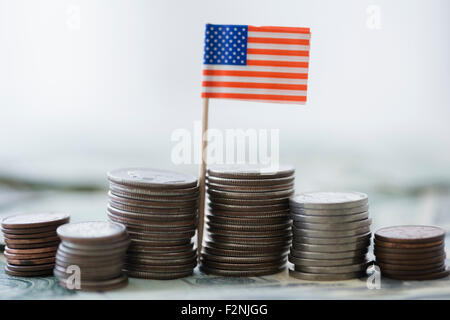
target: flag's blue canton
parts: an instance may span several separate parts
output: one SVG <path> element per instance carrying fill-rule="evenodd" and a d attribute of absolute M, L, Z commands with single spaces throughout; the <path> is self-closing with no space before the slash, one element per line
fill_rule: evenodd
<path fill-rule="evenodd" d="M 248 25 L 221 25 L 207 24 L 205 34 L 204 59 L 204 64 L 231 65 L 246 65 L 247 55 L 247 47 Z"/>

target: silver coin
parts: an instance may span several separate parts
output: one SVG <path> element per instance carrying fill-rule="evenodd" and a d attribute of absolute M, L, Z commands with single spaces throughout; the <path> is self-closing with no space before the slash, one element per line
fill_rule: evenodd
<path fill-rule="evenodd" d="M 294 193 L 293 189 L 281 191 L 269 191 L 257 193 L 258 192 L 232 192 L 222 191 L 211 189 L 207 189 L 207 193 L 212 197 L 232 199 L 243 200 L 249 199 L 252 200 L 258 200 L 276 199 L 281 198 L 285 199 L 291 197 Z"/>
<path fill-rule="evenodd" d="M 242 230 L 238 231 L 212 228 L 208 226 L 207 231 L 211 234 L 222 236 L 235 237 L 259 239 L 278 237 L 291 236 L 290 228 L 276 230 L 264 231 L 259 231 L 261 232 L 254 231 Z"/>
<path fill-rule="evenodd" d="M 297 221 L 303 223 L 325 223 L 329 224 L 336 223 L 350 223 L 356 221 L 360 221 L 369 218 L 369 212 L 366 212 L 348 215 L 323 216 L 312 216 L 297 214 L 291 212 L 290 216 L 291 216 L 292 220 Z"/>
<path fill-rule="evenodd" d="M 239 212 L 272 211 L 277 211 L 287 209 L 289 208 L 288 203 L 277 204 L 273 205 L 254 206 L 234 205 L 230 205 L 215 203 L 211 203 L 210 201 L 209 206 L 210 208 L 215 210 L 228 211 Z"/>
<path fill-rule="evenodd" d="M 130 243 L 130 238 L 128 234 L 126 234 L 123 238 L 107 243 L 95 245 L 96 244 L 81 244 L 63 240 L 61 243 L 64 247 L 71 249 L 78 250 L 88 250 L 92 251 L 103 250 L 112 250 L 126 248 Z"/>
<path fill-rule="evenodd" d="M 289 229 L 290 225 L 290 222 L 286 222 L 282 223 L 266 225 L 261 224 L 259 225 L 246 225 L 224 224 L 216 223 L 209 221 L 208 220 L 207 225 L 211 228 L 216 230 L 227 231 L 225 230 L 240 232 L 238 231 L 246 232 L 246 231 L 250 232 L 263 231 L 271 232 L 273 230 L 284 230 Z"/>
<path fill-rule="evenodd" d="M 218 216 L 235 218 L 239 218 L 246 219 L 246 218 L 255 219 L 274 218 L 279 217 L 289 218 L 289 210 L 269 211 L 242 212 L 224 211 L 210 209 L 209 211 L 211 215 Z"/>
<path fill-rule="evenodd" d="M 141 244 L 137 243 L 135 244 L 131 244 L 127 253 L 128 254 L 138 255 L 159 254 L 163 253 L 168 254 L 178 254 L 182 252 L 185 252 L 193 250 L 193 243 L 188 240 L 188 242 L 184 241 L 177 244 L 173 244 L 168 241 L 161 242 L 155 243 L 148 242 Z"/>
<path fill-rule="evenodd" d="M 262 199 L 253 200 L 247 199 L 244 200 L 240 199 L 225 198 L 221 198 L 210 196 L 209 195 L 209 200 L 214 203 L 230 205 L 247 206 L 261 206 L 268 205 L 285 204 L 286 207 L 288 207 L 288 200 L 285 198 Z"/>
<path fill-rule="evenodd" d="M 208 176 L 207 178 L 209 183 L 224 185 L 230 185 L 235 186 L 233 185 L 248 186 L 268 186 L 284 184 L 291 183 L 295 180 L 293 176 L 284 177 L 280 178 L 260 179 L 239 179 L 223 178 Z"/>
<path fill-rule="evenodd" d="M 167 240 L 175 240 L 190 239 L 195 235 L 195 231 L 191 231 L 189 232 L 157 232 L 135 233 L 130 233 L 130 237 L 132 238 L 132 241 L 139 240 L 162 240 L 160 241 Z"/>
<path fill-rule="evenodd" d="M 126 218 L 119 216 L 113 214 L 107 211 L 108 218 L 114 222 L 123 224 L 131 231 L 139 230 L 141 232 L 153 231 L 156 229 L 160 229 L 166 227 L 168 231 L 170 227 L 171 230 L 194 227 L 195 228 L 197 224 L 197 218 L 193 219 L 184 221 L 183 220 L 177 221 L 156 221 L 138 220 Z"/>
<path fill-rule="evenodd" d="M 132 186 L 147 187 L 151 187 L 164 189 L 179 188 L 188 188 L 197 186 L 197 178 L 191 175 L 171 171 L 147 168 L 124 168 L 111 171 L 107 174 L 109 180 L 115 183 Z"/>
<path fill-rule="evenodd" d="M 294 241 L 292 244 L 293 249 L 298 251 L 319 252 L 327 253 L 352 251 L 361 249 L 366 248 L 370 245 L 370 241 L 364 241 L 353 243 L 346 244 L 328 245 L 314 245 L 299 243 Z"/>
<path fill-rule="evenodd" d="M 124 248 L 111 249 L 95 250 L 82 250 L 70 248 L 61 243 L 58 248 L 57 254 L 61 254 L 69 257 L 70 256 L 77 256 L 81 257 L 88 256 L 97 256 L 101 257 L 110 256 L 120 255 L 124 253 L 126 251 L 126 247 Z"/>
<path fill-rule="evenodd" d="M 289 256 L 289 262 L 294 263 L 292 264 L 298 265 L 316 267 L 342 266 L 362 263 L 368 260 L 364 256 L 360 256 L 352 258 L 342 259 L 336 259 L 332 260 L 328 259 L 312 259 L 300 258 L 290 255 Z"/>
<path fill-rule="evenodd" d="M 291 198 L 291 202 L 295 204 L 298 207 L 313 209 L 336 209 L 351 208 L 360 206 L 368 204 L 368 197 L 366 194 L 357 192 L 309 192 L 295 195 Z"/>
<path fill-rule="evenodd" d="M 251 257 L 266 256 L 270 256 L 275 254 L 275 251 L 267 251 L 263 252 L 263 251 L 242 250 L 238 250 L 232 249 L 233 250 L 223 249 L 219 249 L 209 246 L 205 246 L 203 249 L 206 254 L 223 256 L 240 257 Z M 284 248 L 280 247 L 280 248 L 276 253 L 282 253 L 284 255 L 286 255 L 289 251 L 289 246 L 285 246 Z"/>
<path fill-rule="evenodd" d="M 227 235 L 225 236 L 212 233 L 209 233 L 209 238 L 217 243 L 237 244 L 238 245 L 240 244 L 248 246 L 250 245 L 254 245 L 257 247 L 265 245 L 280 245 L 285 246 L 290 244 L 292 237 L 289 233 L 284 236 L 268 237 L 260 237 L 256 238 L 231 236 Z"/>
<path fill-rule="evenodd" d="M 168 209 L 191 208 L 196 207 L 198 203 L 197 199 L 186 201 L 166 201 L 144 200 L 138 200 L 121 197 L 114 194 L 110 191 L 108 195 L 111 202 L 115 202 L 127 206 L 133 206 L 147 208 L 155 208 L 164 209 L 164 208 Z"/>
<path fill-rule="evenodd" d="M 249 225 L 254 226 L 269 225 L 282 223 L 286 223 L 292 221 L 287 217 L 271 217 L 251 218 L 229 217 L 220 216 L 214 215 L 207 215 L 208 221 L 213 222 L 218 224 L 237 225 Z"/>
<path fill-rule="evenodd" d="M 244 264 L 243 269 L 246 263 L 256 263 L 271 262 L 275 262 L 282 261 L 286 259 L 287 254 L 279 253 L 271 255 L 259 256 L 223 256 L 205 253 L 203 253 L 201 258 L 207 261 L 215 261 L 219 262 L 228 263 Z"/>
<path fill-rule="evenodd" d="M 295 237 L 295 241 L 298 243 L 310 244 L 315 245 L 321 245 L 340 244 L 353 243 L 361 241 L 368 241 L 370 240 L 372 235 L 370 231 L 368 233 L 358 236 L 349 237 L 331 238 L 319 238 L 299 237 Z"/>
<path fill-rule="evenodd" d="M 139 215 L 146 215 L 151 216 L 156 218 L 158 217 L 162 219 L 166 216 L 170 219 L 177 216 L 192 214 L 197 214 L 197 206 L 192 207 L 178 208 L 149 208 L 130 206 L 124 205 L 120 203 L 109 201 L 108 204 L 108 209 L 114 213 L 118 212 L 119 214 L 123 212 L 128 213 L 132 215 L 134 214 Z"/>
<path fill-rule="evenodd" d="M 58 227 L 56 231 L 58 235 L 63 241 L 89 244 L 98 243 L 106 243 L 118 240 L 123 239 L 126 232 L 125 226 L 121 224 L 115 223 L 108 221 L 86 221 L 88 222 L 70 223 Z"/>
<path fill-rule="evenodd" d="M 122 266 L 114 266 L 114 268 L 109 268 L 105 269 L 101 268 L 94 269 L 82 268 L 80 266 L 81 276 L 81 281 L 99 281 L 112 279 L 118 276 L 120 276 L 121 272 Z M 66 279 L 71 276 L 72 272 L 67 272 L 67 267 L 55 265 L 53 271 L 55 276 L 60 279 Z"/>
<path fill-rule="evenodd" d="M 278 168 L 274 168 L 266 165 L 256 164 L 239 164 L 235 165 L 218 165 L 210 166 L 207 171 L 208 176 L 220 177 L 225 178 L 229 178 L 258 179 L 270 179 L 289 176 L 293 175 L 295 171 L 294 167 L 285 165 L 278 166 Z"/>
<path fill-rule="evenodd" d="M 293 225 L 292 230 L 294 236 L 305 237 L 319 238 L 348 237 L 356 236 L 365 234 L 370 232 L 370 227 L 365 227 L 351 230 L 343 231 L 323 231 L 303 229 L 296 228 Z"/>
<path fill-rule="evenodd" d="M 197 261 L 196 260 L 188 264 L 176 265 L 178 264 L 168 266 L 168 265 L 164 266 L 160 266 L 144 264 L 126 261 L 124 267 L 127 270 L 140 271 L 163 272 L 161 273 L 168 272 L 185 271 L 194 269 L 197 265 Z"/>
<path fill-rule="evenodd" d="M 156 252 L 158 253 L 150 252 L 136 252 L 128 251 L 127 253 L 127 257 L 136 258 L 150 259 L 159 260 L 164 260 L 183 259 L 187 259 L 192 258 L 197 256 L 197 251 L 195 250 L 190 249 L 185 251 L 171 253 L 165 252 Z"/>
<path fill-rule="evenodd" d="M 271 268 L 267 268 L 256 270 L 227 270 L 209 267 L 203 264 L 200 267 L 200 271 L 206 274 L 228 277 L 253 277 L 269 275 L 279 273 L 285 270 L 285 265 Z"/>
<path fill-rule="evenodd" d="M 183 196 L 188 196 L 197 195 L 199 192 L 199 187 L 197 186 L 188 188 L 176 189 L 153 189 L 143 188 L 132 186 L 126 186 L 120 185 L 110 182 L 110 188 L 111 192 L 116 193 L 114 192 L 122 193 L 138 195 L 147 195 L 150 197 L 155 197 L 159 196 L 170 197 L 170 196 L 175 197 L 180 195 Z"/>
<path fill-rule="evenodd" d="M 365 271 L 368 265 L 368 262 L 364 262 L 362 263 L 357 264 L 342 266 L 332 266 L 316 267 L 300 265 L 295 265 L 295 271 L 310 273 L 323 274 L 342 274 L 354 272 Z"/>
<path fill-rule="evenodd" d="M 55 257 L 55 261 L 61 265 L 66 265 L 68 266 L 74 264 L 81 266 L 94 267 L 99 267 L 106 266 L 123 263 L 125 256 L 125 251 L 121 255 L 101 257 L 97 256 L 80 257 L 76 256 L 69 256 L 62 254 L 60 251 Z"/>
<path fill-rule="evenodd" d="M 128 276 L 134 278 L 150 279 L 161 280 L 169 280 L 181 278 L 186 277 L 192 275 L 193 271 L 193 270 L 186 271 L 180 272 L 168 272 L 164 273 L 158 272 L 148 272 L 136 271 L 124 269 Z"/>
<path fill-rule="evenodd" d="M 239 244 L 221 241 L 215 241 L 217 242 L 210 241 L 206 241 L 206 247 L 210 247 L 219 250 L 249 252 L 249 253 L 253 252 L 263 254 L 267 252 L 270 253 L 278 252 L 282 252 L 289 250 L 290 244 L 290 240 L 285 243 L 267 244 L 262 245 L 248 244 Z"/>
<path fill-rule="evenodd" d="M 297 271 L 289 269 L 289 275 L 292 277 L 303 280 L 312 281 L 339 281 L 352 279 L 359 278 L 366 276 L 365 270 L 364 272 L 356 272 L 336 274 L 318 274 L 302 272 Z"/>
<path fill-rule="evenodd" d="M 165 266 L 180 265 L 184 265 L 191 264 L 197 260 L 197 258 L 195 254 L 194 256 L 193 256 L 189 258 L 167 259 L 156 259 L 146 258 L 131 256 L 126 256 L 126 262 L 129 264 L 137 264 L 153 266 Z"/>
<path fill-rule="evenodd" d="M 248 193 L 252 192 L 259 193 L 269 191 L 280 191 L 289 190 L 293 189 L 294 185 L 294 183 L 270 186 L 239 186 L 223 185 L 206 182 L 206 186 L 210 189 L 221 191 L 236 192 L 248 192 Z"/>
<path fill-rule="evenodd" d="M 369 227 L 372 223 L 372 219 L 367 219 L 359 221 L 346 223 L 312 223 L 298 222 L 294 222 L 293 225 L 298 228 L 306 229 L 310 230 L 329 231 L 343 231 L 352 230 L 365 227 Z"/>
<path fill-rule="evenodd" d="M 367 212 L 369 208 L 369 205 L 365 205 L 352 208 L 334 209 L 309 209 L 296 206 L 291 199 L 290 204 L 291 212 L 297 214 L 308 216 L 327 216 L 327 217 L 331 216 L 335 216 L 354 215 L 360 213 Z"/>
<path fill-rule="evenodd" d="M 368 248 L 365 248 L 360 250 L 341 252 L 332 253 L 316 252 L 303 251 L 295 250 L 291 247 L 290 254 L 298 258 L 315 259 L 321 260 L 322 259 L 328 260 L 343 259 L 353 258 L 357 257 L 364 256 L 368 253 Z"/>
<path fill-rule="evenodd" d="M 118 208 L 110 203 L 106 206 L 108 211 L 118 216 L 121 216 L 125 218 L 148 220 L 159 221 L 169 221 L 184 220 L 188 220 L 194 218 L 197 214 L 197 210 L 192 211 L 190 212 L 172 213 L 166 212 L 168 213 L 158 212 L 153 213 L 151 212 L 139 212 L 131 211 L 127 209 L 123 208 Z"/>
<path fill-rule="evenodd" d="M 199 192 L 194 193 L 186 195 L 177 194 L 173 195 L 152 195 L 135 193 L 131 193 L 124 191 L 120 191 L 116 189 L 110 189 L 110 193 L 115 196 L 118 197 L 132 200 L 145 201 L 153 201 L 174 203 L 178 205 L 180 203 L 193 201 L 197 201 L 199 197 Z M 183 189 L 177 189 L 180 190 L 185 190 Z"/>

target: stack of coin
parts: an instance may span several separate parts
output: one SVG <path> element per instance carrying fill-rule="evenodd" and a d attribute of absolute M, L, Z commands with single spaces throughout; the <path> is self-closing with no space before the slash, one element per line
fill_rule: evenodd
<path fill-rule="evenodd" d="M 70 216 L 65 213 L 35 213 L 33 214 L 26 214 L 16 215 L 5 218 L 2 222 L 2 230 L 6 245 L 4 253 L 7 261 L 5 268 L 5 272 L 10 275 L 17 276 L 42 276 L 51 275 L 54 267 L 57 247 L 60 241 L 57 235 L 56 230 L 59 226 L 70 221 Z"/>
<path fill-rule="evenodd" d="M 208 168 L 207 191 L 209 199 L 209 213 L 207 222 L 209 239 L 203 248 L 201 270 L 208 274 L 228 276 L 255 276 L 272 274 L 282 271 L 286 266 L 288 252 L 292 237 L 290 229 L 289 208 L 289 197 L 294 193 L 294 168 L 284 165 L 277 170 L 267 171 L 264 167 L 253 165 L 244 166 L 219 166 Z"/>
<path fill-rule="evenodd" d="M 197 256 L 192 240 L 196 231 L 199 193 L 197 180 L 194 176 L 168 171 L 140 168 L 131 168 L 112 171 L 107 174 L 110 184 L 108 216 L 112 221 L 123 223 L 126 227 L 131 239 L 131 243 L 126 258 L 125 270 L 130 277 L 154 279 L 174 279 L 191 275 L 197 263 Z"/>
<path fill-rule="evenodd" d="M 104 291 L 122 287 L 127 284 L 127 277 L 122 271 L 125 257 L 125 253 L 129 244 L 129 239 L 125 226 L 107 221 L 90 221 L 88 222 L 72 223 L 61 226 L 57 229 L 57 233 L 62 241 L 58 248 L 54 273 L 61 285 L 69 289 L 76 289 L 88 291 Z"/>
<path fill-rule="evenodd" d="M 293 240 L 289 257 L 289 261 L 294 264 L 294 269 L 290 271 L 290 275 L 299 279 L 315 281 L 333 281 L 364 277 L 368 262 L 366 257 L 371 238 L 370 226 L 371 222 L 368 211 L 368 198 L 365 194 L 354 192 L 312 192 L 299 194 L 291 198 L 290 205 L 292 221 Z"/>
<path fill-rule="evenodd" d="M 438 227 L 432 226 L 410 225 L 408 226 L 397 226 L 382 228 L 375 233 L 374 242 L 374 252 L 376 259 L 375 263 L 380 269 L 382 275 L 390 278 L 402 280 L 428 280 L 442 278 L 449 275 L 449 269 L 446 268 L 445 263 L 446 256 L 445 251 L 445 231 Z"/>

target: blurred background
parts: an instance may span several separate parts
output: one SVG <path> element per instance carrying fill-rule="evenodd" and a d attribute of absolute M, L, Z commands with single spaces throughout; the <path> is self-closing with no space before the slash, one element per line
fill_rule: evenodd
<path fill-rule="evenodd" d="M 331 190 L 355 190 L 369 193 L 374 228 L 394 224 L 436 224 L 450 230 L 450 19 L 450 3 L 445 0 L 341 0 L 300 1 L 296 0 L 204 0 L 200 1 L 144 0 L 121 1 L 115 0 L 0 0 L 0 215 L 46 210 L 70 211 L 74 219 L 106 219 L 107 188 L 106 171 L 120 167 L 139 166 L 172 169 L 198 175 L 198 164 L 175 165 L 171 160 L 171 151 L 175 144 L 170 138 L 174 130 L 182 128 L 192 131 L 195 121 L 201 121 L 201 78 L 204 23 L 295 26 L 311 28 L 312 36 L 308 104 L 301 106 L 219 100 L 210 103 L 210 127 L 220 129 L 280 129 L 280 162 L 296 165 L 296 191 Z"/>

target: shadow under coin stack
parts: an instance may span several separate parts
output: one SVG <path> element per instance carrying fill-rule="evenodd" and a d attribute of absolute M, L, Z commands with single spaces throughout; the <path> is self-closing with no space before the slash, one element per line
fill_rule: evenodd
<path fill-rule="evenodd" d="M 312 192 L 299 194 L 291 198 L 290 204 L 291 214 L 293 221 L 293 238 L 289 261 L 294 264 L 294 270 L 290 270 L 290 275 L 298 279 L 314 281 L 333 281 L 364 277 L 368 263 L 366 256 L 371 238 L 370 226 L 371 222 L 368 211 L 368 198 L 365 194 L 354 192 Z"/>
<path fill-rule="evenodd" d="M 227 276 L 257 276 L 278 273 L 286 268 L 287 256 L 292 237 L 290 229 L 289 208 L 289 197 L 294 193 L 294 168 L 285 166 L 281 167 L 276 171 L 266 172 L 263 167 L 255 166 L 219 166 L 209 168 L 207 182 L 209 201 L 208 229 L 209 239 L 203 249 L 201 270 L 208 274 Z"/>
<path fill-rule="evenodd" d="M 58 248 L 54 273 L 60 283 L 63 287 L 88 291 L 103 291 L 115 289 L 125 286 L 128 282 L 126 275 L 122 271 L 126 251 L 129 244 L 129 238 L 124 226 L 106 221 L 90 221 L 85 222 L 65 224 L 57 229 L 57 233 L 62 241 Z M 77 278 L 73 266 L 77 266 L 80 272 L 79 276 L 79 289 L 74 282 Z"/>
<path fill-rule="evenodd" d="M 445 265 L 446 254 L 445 253 L 445 232 L 442 228 L 431 226 L 412 225 L 408 226 L 397 226 L 382 228 L 375 233 L 374 242 L 374 252 L 376 259 L 375 263 L 380 269 L 381 275 L 389 278 L 401 280 L 429 280 L 441 278 L 448 276 L 450 271 Z"/>
<path fill-rule="evenodd" d="M 184 277 L 191 275 L 197 263 L 197 256 L 191 239 L 196 233 L 198 205 L 198 182 L 194 176 L 173 172 L 160 170 L 139 168 L 113 170 L 107 174 L 110 184 L 108 216 L 111 220 L 125 225 L 130 236 L 131 242 L 126 258 L 125 270 L 130 277 L 154 279 L 172 279 Z"/>
<path fill-rule="evenodd" d="M 5 268 L 5 272 L 10 275 L 27 277 L 28 276 L 44 276 L 52 274 L 55 262 L 55 255 L 60 240 L 55 230 L 61 225 L 70 221 L 70 215 L 63 213 L 37 213 L 35 214 L 24 214 L 7 217 L 2 222 L 2 230 L 6 245 L 4 253 L 7 261 Z"/>

